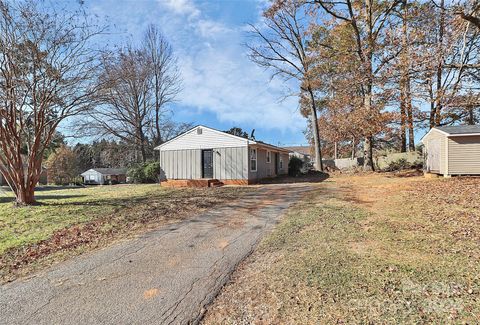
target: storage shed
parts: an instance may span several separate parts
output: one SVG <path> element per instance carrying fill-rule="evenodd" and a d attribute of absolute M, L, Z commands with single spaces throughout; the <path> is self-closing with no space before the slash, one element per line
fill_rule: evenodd
<path fill-rule="evenodd" d="M 425 171 L 430 173 L 441 174 L 447 177 L 454 175 L 480 175 L 480 125 L 468 125 L 466 126 L 448 126 L 432 128 L 421 140 L 424 145 Z"/>
<path fill-rule="evenodd" d="M 171 140 L 164 143 L 155 149 L 159 151 L 160 161 L 160 178 L 163 185 L 174 186 L 206 186 L 226 184 L 250 184 L 258 182 L 262 178 L 273 177 L 288 173 L 289 151 L 285 149 L 258 141 L 237 136 L 200 125 L 189 130 Z"/>

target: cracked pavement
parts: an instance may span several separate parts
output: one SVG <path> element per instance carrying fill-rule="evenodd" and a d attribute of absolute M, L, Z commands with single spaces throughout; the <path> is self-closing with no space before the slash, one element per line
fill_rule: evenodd
<path fill-rule="evenodd" d="M 277 222 L 286 209 L 314 187 L 310 183 L 296 184 L 264 185 L 236 200 L 192 217 L 188 220 L 166 226 L 144 234 L 136 238 L 117 243 L 104 249 L 85 254 L 54 266 L 27 279 L 19 280 L 0 286 L 0 324 L 138 324 L 142 323 L 165 324 L 194 324 L 200 321 L 207 305 L 213 300 L 236 267 L 255 247 L 264 234 Z"/>

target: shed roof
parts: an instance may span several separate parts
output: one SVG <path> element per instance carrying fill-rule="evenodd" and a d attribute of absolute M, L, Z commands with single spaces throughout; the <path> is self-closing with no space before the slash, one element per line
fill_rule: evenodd
<path fill-rule="evenodd" d="M 91 168 L 93 169 L 89 169 L 97 172 L 103 175 L 123 175 L 127 173 L 127 169 L 123 168 Z M 84 173 L 86 173 L 85 171 Z"/>
<path fill-rule="evenodd" d="M 476 134 L 480 134 L 480 125 L 461 125 L 457 126 L 449 126 L 437 127 L 435 128 L 450 135 L 463 135 Z"/>
<path fill-rule="evenodd" d="M 480 125 L 460 125 L 456 126 L 452 126 L 434 127 L 425 134 L 420 141 L 423 142 L 433 131 L 439 132 L 447 137 L 471 136 L 480 136 Z"/>

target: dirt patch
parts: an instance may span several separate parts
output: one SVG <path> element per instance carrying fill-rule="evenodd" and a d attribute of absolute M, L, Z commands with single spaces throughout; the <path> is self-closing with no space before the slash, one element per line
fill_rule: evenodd
<path fill-rule="evenodd" d="M 263 241 L 257 251 L 241 265 L 228 284 L 206 313 L 204 324 L 302 324 L 325 323 L 334 324 L 383 323 L 478 323 L 480 319 L 480 250 L 479 246 L 480 214 L 480 179 L 464 178 L 427 180 L 413 172 L 400 175 L 392 173 L 372 173 L 349 175 L 336 175 L 321 185 L 320 190 L 291 209 L 272 234 Z"/>

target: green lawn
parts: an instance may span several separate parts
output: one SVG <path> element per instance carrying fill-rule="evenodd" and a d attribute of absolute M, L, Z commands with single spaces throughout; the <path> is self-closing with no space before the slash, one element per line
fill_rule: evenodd
<path fill-rule="evenodd" d="M 48 238 L 57 230 L 73 225 L 87 222 L 101 215 L 107 215 L 125 206 L 152 196 L 162 196 L 169 192 L 157 184 L 148 185 L 120 186 L 103 186 L 83 188 L 37 191 L 36 196 L 39 205 L 30 207 L 14 208 L 11 202 L 12 193 L 7 193 L 8 197 L 3 196 L 0 200 L 0 255 L 10 248 L 16 247 L 37 242 Z"/>
<path fill-rule="evenodd" d="M 177 189 L 163 188 L 156 184 L 148 185 L 122 185 L 67 189 L 46 189 L 35 192 L 38 205 L 27 207 L 14 207 L 12 203 L 13 198 L 10 192 L 0 198 L 0 281 L 9 281 L 55 262 L 86 251 L 107 245 L 113 241 L 138 234 L 172 222 L 176 222 L 193 216 L 205 209 L 228 200 L 235 199 L 244 192 L 251 190 L 243 187 L 232 187 L 197 189 Z"/>
<path fill-rule="evenodd" d="M 258 249 L 235 273 L 232 280 L 209 309 L 204 320 L 204 324 L 239 324 L 248 323 L 271 324 L 351 324 L 478 323 L 480 319 L 480 209 L 480 180 L 437 180 L 427 181 L 421 178 L 405 179 L 374 175 L 370 176 L 332 178 L 321 184 L 318 190 L 292 209 L 270 236 L 263 241 Z"/>

